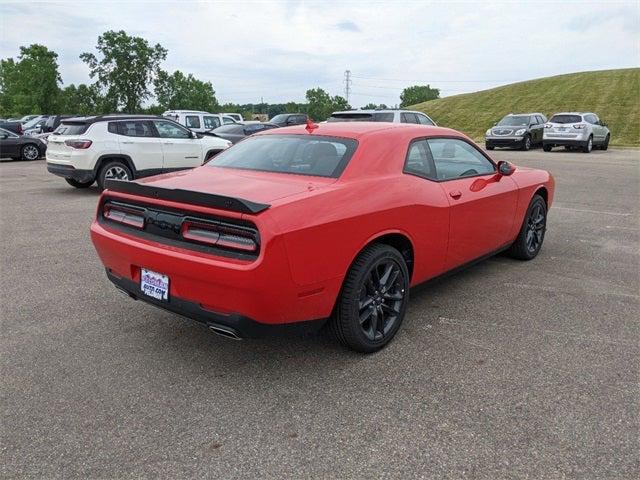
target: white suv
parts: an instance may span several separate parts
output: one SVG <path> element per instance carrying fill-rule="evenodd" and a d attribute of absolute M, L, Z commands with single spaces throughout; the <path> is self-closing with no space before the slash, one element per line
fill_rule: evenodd
<path fill-rule="evenodd" d="M 199 166 L 221 151 L 231 146 L 231 142 L 214 136 L 199 135 L 171 120 L 156 116 L 107 115 L 65 119 L 49 137 L 46 158 L 48 172 L 64 178 L 71 185 L 77 188 L 87 188 L 96 181 L 102 190 L 106 179 L 131 180 L 137 178 Z"/>
<path fill-rule="evenodd" d="M 201 133 L 217 128 L 222 125 L 239 123 L 236 119 L 230 115 L 224 114 L 214 114 L 202 111 L 184 110 L 168 110 L 163 113 L 163 117 L 167 117 L 196 132 Z"/>
<path fill-rule="evenodd" d="M 355 121 L 376 122 L 411 123 L 432 126 L 437 126 L 435 122 L 427 115 L 423 112 L 407 110 L 396 110 L 389 109 L 385 110 L 355 110 L 336 112 L 332 113 L 326 122 L 351 122 Z"/>
<path fill-rule="evenodd" d="M 543 137 L 543 150 L 547 152 L 551 151 L 554 146 L 563 146 L 567 149 L 576 148 L 580 148 L 583 152 L 588 153 L 594 148 L 608 149 L 610 138 L 610 132 L 605 123 L 600 120 L 596 114 L 588 112 L 566 112 L 562 113 L 556 113 L 545 125 Z"/>

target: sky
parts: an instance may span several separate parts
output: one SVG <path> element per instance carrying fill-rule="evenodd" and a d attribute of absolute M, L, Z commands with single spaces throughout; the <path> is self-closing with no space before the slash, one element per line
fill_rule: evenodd
<path fill-rule="evenodd" d="M 307 88 L 321 87 L 333 95 L 344 95 L 344 74 L 350 69 L 352 77 L 350 104 L 356 108 L 371 102 L 397 105 L 402 88 L 417 84 L 430 84 L 446 96 L 481 90 L 505 84 L 564 73 L 640 66 L 640 1 L 475 1 L 378 0 L 310 1 L 284 0 L 244 1 L 107 1 L 23 1 L 0 0 L 0 58 L 17 57 L 20 46 L 38 42 L 57 52 L 63 84 L 91 83 L 86 65 L 78 58 L 82 52 L 94 51 L 98 36 L 106 30 L 122 30 L 166 47 L 169 52 L 163 68 L 168 71 L 181 70 L 213 84 L 219 102 L 243 103 L 303 101 Z"/>

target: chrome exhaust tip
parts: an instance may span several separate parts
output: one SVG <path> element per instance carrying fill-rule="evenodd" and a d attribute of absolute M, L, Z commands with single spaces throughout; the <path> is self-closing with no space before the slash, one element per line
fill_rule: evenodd
<path fill-rule="evenodd" d="M 215 325 L 208 325 L 209 329 L 213 331 L 215 333 L 221 336 L 235 340 L 242 340 L 242 339 L 235 331 L 228 329 Z"/>

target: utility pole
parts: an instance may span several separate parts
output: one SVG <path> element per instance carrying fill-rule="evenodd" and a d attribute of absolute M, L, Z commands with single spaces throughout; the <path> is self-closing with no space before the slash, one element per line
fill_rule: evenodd
<path fill-rule="evenodd" d="M 351 86 L 352 82 L 351 77 L 351 71 L 347 69 L 344 73 L 344 81 L 345 87 L 344 86 L 345 97 L 348 104 L 351 91 Z"/>

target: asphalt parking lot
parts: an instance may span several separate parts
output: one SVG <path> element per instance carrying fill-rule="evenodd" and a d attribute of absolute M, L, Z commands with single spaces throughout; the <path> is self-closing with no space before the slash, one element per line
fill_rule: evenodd
<path fill-rule="evenodd" d="M 0 162 L 1 313 L 2 441 L 0 464 L 1 478 L 178 478 L 182 477 L 243 478 L 282 477 L 371 478 L 638 478 L 640 474 L 640 150 L 613 150 L 586 154 L 495 151 L 493 157 L 550 170 L 556 178 L 556 196 L 543 249 L 537 260 L 526 263 L 499 256 L 450 277 L 414 289 L 406 320 L 395 340 L 384 350 L 368 357 L 349 352 L 326 337 L 235 341 L 216 336 L 197 324 L 121 295 L 108 281 L 91 244 L 88 231 L 98 196 L 97 189 L 76 190 L 46 172 L 44 162 Z"/>

